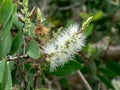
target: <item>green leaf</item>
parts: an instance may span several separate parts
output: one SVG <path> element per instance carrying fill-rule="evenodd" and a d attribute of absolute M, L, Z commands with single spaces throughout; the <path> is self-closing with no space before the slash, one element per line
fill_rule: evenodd
<path fill-rule="evenodd" d="M 12 16 L 7 23 L 7 26 L 2 28 L 2 31 L 0 36 L 0 40 L 3 40 L 10 31 L 12 27 Z"/>
<path fill-rule="evenodd" d="M 90 35 L 91 35 L 93 28 L 94 27 L 92 23 L 91 25 L 88 26 L 85 31 L 85 35 L 88 37 Z"/>
<path fill-rule="evenodd" d="M 106 67 L 107 67 L 113 72 L 118 75 L 120 75 L 120 64 L 114 61 L 109 61 L 106 63 Z"/>
<path fill-rule="evenodd" d="M 20 20 L 18 18 L 18 14 L 16 12 L 13 18 L 13 25 L 18 31 L 22 30 L 23 24 L 24 23 L 20 22 Z M 33 30 L 33 29 L 32 28 L 32 30 Z"/>
<path fill-rule="evenodd" d="M 10 90 L 12 88 L 12 84 L 11 73 L 9 66 L 9 64 L 5 61 L 7 60 L 4 60 L 0 62 L 0 73 L 1 71 L 0 78 L 0 84 L 1 82 L 0 90 Z"/>
<path fill-rule="evenodd" d="M 107 87 L 112 88 L 113 88 L 113 87 L 110 80 L 104 75 L 105 76 L 101 75 L 97 75 L 100 80 L 100 81 L 104 82 Z"/>
<path fill-rule="evenodd" d="M 15 37 L 14 37 L 11 48 L 10 54 L 13 54 L 17 52 L 17 49 L 18 51 L 21 47 L 23 43 L 22 31 L 21 29 Z"/>
<path fill-rule="evenodd" d="M 8 77 L 7 78 L 5 90 L 8 90 L 12 88 L 12 83 L 11 72 L 10 67 L 8 62 L 7 64 L 7 68 L 8 68 L 7 72 L 8 76 L 7 74 Z"/>
<path fill-rule="evenodd" d="M 98 68 L 100 72 L 101 72 L 105 75 L 109 77 L 116 77 L 117 75 L 108 68 L 106 67 L 100 67 Z"/>
<path fill-rule="evenodd" d="M 6 26 L 6 24 L 11 16 L 13 11 L 13 7 L 12 0 L 3 0 L 2 5 L 1 3 L 0 14 L 0 23 L 4 26 Z"/>
<path fill-rule="evenodd" d="M 5 88 L 7 84 L 8 72 L 7 62 L 4 60 L 3 62 L 4 66 L 3 71 L 2 81 L 1 90 L 5 90 Z"/>
<path fill-rule="evenodd" d="M 38 59 L 40 57 L 38 44 L 35 40 L 32 40 L 28 43 L 27 48 L 27 55 L 34 59 Z"/>
<path fill-rule="evenodd" d="M 92 75 L 96 75 L 97 69 L 97 67 L 94 61 L 92 60 L 90 60 L 89 63 L 89 67 L 91 71 Z"/>
<path fill-rule="evenodd" d="M 3 75 L 4 73 L 5 61 L 0 61 L 0 83 L 2 84 Z"/>
<path fill-rule="evenodd" d="M 16 5 L 14 5 L 12 14 L 6 23 L 6 25 L 5 23 L 2 27 L 2 31 L 0 35 L 0 40 L 4 39 L 6 36 L 6 34 L 7 36 L 10 31 L 12 27 L 13 21 L 13 17 L 15 12 L 17 8 L 16 9 Z M 4 14 L 6 14 L 5 12 Z"/>
<path fill-rule="evenodd" d="M 4 58 L 10 51 L 12 42 L 12 37 L 10 33 L 3 39 L 5 40 L 0 41 L 0 51 L 1 49 L 0 54 L 0 59 Z"/>
<path fill-rule="evenodd" d="M 55 71 L 51 72 L 48 73 L 58 76 L 65 76 L 73 73 L 82 68 L 83 65 L 82 65 L 78 62 L 74 60 L 72 60 L 67 63 L 63 65 L 65 66 L 60 67 L 62 66 L 58 66 Z"/>
<path fill-rule="evenodd" d="M 85 20 L 90 16 L 94 15 L 92 13 L 80 12 L 79 14 L 82 19 Z"/>
<path fill-rule="evenodd" d="M 95 21 L 100 19 L 102 17 L 103 13 L 103 11 L 100 11 L 96 13 L 96 16 L 95 14 L 93 20 L 95 20 Z"/>

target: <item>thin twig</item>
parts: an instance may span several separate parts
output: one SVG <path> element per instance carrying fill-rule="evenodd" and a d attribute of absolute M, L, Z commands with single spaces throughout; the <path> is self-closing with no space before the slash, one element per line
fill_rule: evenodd
<path fill-rule="evenodd" d="M 44 74 L 43 76 L 45 81 L 48 85 L 48 88 L 51 90 L 52 90 L 52 81 L 50 81 L 47 77 L 46 78 Z"/>
<path fill-rule="evenodd" d="M 92 89 L 87 81 L 84 77 L 80 70 L 76 71 L 78 72 L 78 74 L 82 80 L 87 89 L 88 90 L 92 90 Z"/>
<path fill-rule="evenodd" d="M 106 55 L 109 50 L 111 44 L 112 44 L 110 40 L 105 50 L 101 55 L 101 57 L 106 57 Z"/>
<path fill-rule="evenodd" d="M 13 56 L 8 56 L 8 61 L 13 60 L 20 58 L 24 58 L 29 56 L 25 55 L 20 55 L 22 56 L 17 56 L 11 57 Z"/>
<path fill-rule="evenodd" d="M 76 4 L 68 6 L 62 7 L 58 7 L 59 10 L 67 10 L 80 5 L 80 3 L 76 3 Z"/>
<path fill-rule="evenodd" d="M 35 63 L 35 68 L 36 72 L 34 76 L 34 81 L 33 79 L 34 83 L 34 86 L 33 86 L 35 90 L 37 87 L 37 85 L 40 74 L 41 73 L 40 68 L 40 64 L 37 63 L 37 60 Z"/>

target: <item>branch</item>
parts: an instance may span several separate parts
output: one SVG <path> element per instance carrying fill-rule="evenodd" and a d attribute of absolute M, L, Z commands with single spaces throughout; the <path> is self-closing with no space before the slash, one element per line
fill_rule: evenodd
<path fill-rule="evenodd" d="M 25 58 L 29 56 L 25 55 L 20 55 L 22 56 L 18 56 L 12 57 L 14 56 L 8 56 L 8 61 L 9 61 L 20 58 Z"/>
<path fill-rule="evenodd" d="M 48 88 L 51 90 L 52 90 L 52 83 L 48 78 L 43 75 L 45 81 L 48 85 Z"/>
<path fill-rule="evenodd" d="M 77 71 L 77 72 L 79 76 L 83 82 L 87 89 L 88 90 L 92 90 L 92 89 L 87 81 L 84 77 L 80 70 Z"/>

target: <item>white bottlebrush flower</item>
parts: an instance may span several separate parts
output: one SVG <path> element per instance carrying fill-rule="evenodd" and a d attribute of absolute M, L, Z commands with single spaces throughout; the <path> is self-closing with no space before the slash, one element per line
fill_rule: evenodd
<path fill-rule="evenodd" d="M 74 24 L 70 26 L 67 29 L 60 33 L 60 35 L 58 35 L 56 39 L 55 39 L 49 43 L 48 43 L 44 46 L 43 47 L 43 52 L 47 54 L 48 55 L 47 60 L 48 61 L 50 61 L 50 71 L 54 71 L 59 65 L 62 66 L 71 59 L 74 55 L 76 53 L 81 50 L 85 43 L 85 37 L 84 33 L 79 31 L 80 29 L 78 24 Z"/>

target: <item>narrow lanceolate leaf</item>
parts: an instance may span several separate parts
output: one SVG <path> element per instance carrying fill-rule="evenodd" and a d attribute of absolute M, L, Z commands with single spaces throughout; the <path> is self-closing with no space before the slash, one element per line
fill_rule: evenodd
<path fill-rule="evenodd" d="M 0 41 L 0 59 L 4 58 L 10 51 L 11 46 L 12 42 L 12 37 L 10 33 L 4 38 L 4 39 Z"/>
<path fill-rule="evenodd" d="M 3 75 L 4 73 L 5 61 L 0 61 L 0 83 L 2 84 Z"/>
<path fill-rule="evenodd" d="M 97 21 L 97 20 L 101 19 L 101 18 L 103 15 L 103 11 L 98 11 L 96 14 L 96 16 L 95 14 L 93 20 Z"/>
<path fill-rule="evenodd" d="M 40 55 L 39 53 L 39 49 L 38 44 L 35 40 L 32 40 L 28 43 L 27 48 L 27 55 L 34 59 L 38 59 Z"/>
<path fill-rule="evenodd" d="M 21 47 L 23 43 L 22 30 L 20 30 L 13 40 L 11 48 L 10 54 L 13 54 L 17 52 Z"/>
<path fill-rule="evenodd" d="M 13 8 L 12 13 L 8 20 L 6 21 L 8 22 L 4 22 L 4 24 L 2 26 L 2 30 L 0 36 L 0 40 L 3 40 L 8 34 L 8 32 L 9 34 L 12 27 L 14 14 L 17 8 L 16 5 L 13 5 Z M 6 15 L 8 13 L 3 13 Z M 0 17 L 2 19 L 4 17 Z M 3 23 L 3 22 L 2 21 L 2 23 Z"/>
<path fill-rule="evenodd" d="M 110 68 L 104 67 L 100 67 L 98 68 L 100 72 L 109 77 L 113 77 L 112 78 L 117 76 L 117 74 L 116 74 L 109 69 Z"/>
<path fill-rule="evenodd" d="M 2 4 L 1 2 L 0 13 L 0 23 L 3 25 L 1 26 L 6 26 L 6 24 L 11 16 L 13 11 L 13 7 L 12 0 L 3 0 Z"/>
<path fill-rule="evenodd" d="M 0 82 L 1 86 L 0 84 L 0 90 L 10 90 L 12 88 L 12 84 L 11 73 L 9 65 L 6 61 L 7 60 L 2 60 L 0 63 L 0 73 L 1 71 L 0 78 Z"/>
<path fill-rule="evenodd" d="M 7 75 L 8 73 L 7 77 L 7 81 L 5 82 L 6 84 L 5 90 L 8 90 L 12 88 L 12 79 L 10 67 L 8 62 L 6 68 L 7 66 Z"/>
<path fill-rule="evenodd" d="M 107 69 L 108 68 L 113 72 L 118 75 L 120 75 L 120 64 L 115 62 L 116 61 L 108 61 L 106 64 Z"/>
<path fill-rule="evenodd" d="M 100 81 L 104 82 L 107 87 L 112 88 L 113 88 L 113 87 L 109 79 L 107 79 L 109 78 L 104 75 L 97 75 Z"/>

